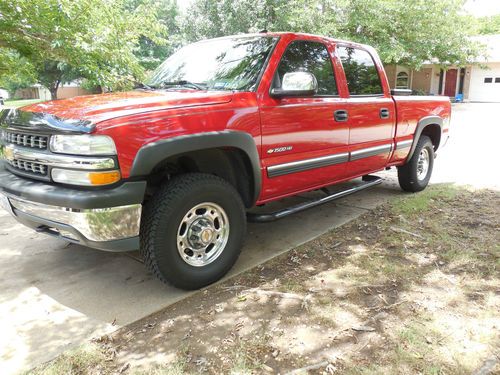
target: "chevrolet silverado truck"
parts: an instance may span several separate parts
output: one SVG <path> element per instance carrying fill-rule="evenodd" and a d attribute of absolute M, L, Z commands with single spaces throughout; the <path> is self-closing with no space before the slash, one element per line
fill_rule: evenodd
<path fill-rule="evenodd" d="M 382 182 L 371 173 L 396 166 L 401 189 L 415 193 L 425 188 L 431 176 L 436 152 L 449 137 L 450 98 L 434 96 L 411 96 L 405 91 L 391 90 L 382 64 L 375 50 L 365 45 L 308 34 L 263 32 L 207 40 L 188 45 L 176 52 L 152 73 L 149 81 L 128 92 L 107 93 L 46 102 L 2 111 L 0 117 L 2 156 L 0 168 L 0 199 L 2 206 L 20 222 L 38 231 L 89 247 L 110 251 L 128 251 L 140 249 L 149 270 L 161 280 L 185 289 L 196 289 L 218 280 L 232 267 L 240 253 L 248 221 L 267 222 L 361 190 Z M 250 211 L 254 207 L 300 193 L 320 189 L 327 193 L 324 197 L 274 212 Z M 358 185 L 332 193 L 325 188 L 330 185 L 361 177 Z"/>

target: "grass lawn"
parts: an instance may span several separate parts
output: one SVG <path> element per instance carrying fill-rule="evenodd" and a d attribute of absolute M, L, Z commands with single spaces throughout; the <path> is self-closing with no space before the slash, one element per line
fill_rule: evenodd
<path fill-rule="evenodd" d="M 7 108 L 18 108 L 27 105 L 37 103 L 42 101 L 44 100 L 38 99 L 30 99 L 26 100 L 6 100 L 4 101 L 5 105 L 4 106 L 0 106 L 0 109 Z"/>
<path fill-rule="evenodd" d="M 34 370 L 35 374 L 56 374 L 61 373 L 96 374 L 128 373 L 137 374 L 258 374 L 262 373 L 327 374 L 470 374 L 482 368 L 482 374 L 499 372 L 500 324 L 500 193 L 486 190 L 474 191 L 447 185 L 436 185 L 419 194 L 407 195 L 372 211 L 351 222 L 237 277 L 208 288 L 159 312 L 123 328 L 112 335 L 103 337 Z"/>

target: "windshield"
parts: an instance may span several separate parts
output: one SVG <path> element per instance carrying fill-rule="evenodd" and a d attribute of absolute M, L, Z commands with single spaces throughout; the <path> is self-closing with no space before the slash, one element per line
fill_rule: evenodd
<path fill-rule="evenodd" d="M 270 52 L 274 45 L 277 38 L 262 36 L 255 37 L 238 37 L 209 40 L 188 45 L 184 47 L 172 55 L 155 70 L 146 84 L 153 88 L 166 88 L 180 86 L 196 89 L 213 90 L 229 90 L 250 91 L 254 90 L 260 73 Z"/>

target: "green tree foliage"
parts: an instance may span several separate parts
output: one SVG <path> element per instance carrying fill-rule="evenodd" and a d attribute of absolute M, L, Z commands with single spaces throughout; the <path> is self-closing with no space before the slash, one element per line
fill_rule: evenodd
<path fill-rule="evenodd" d="M 10 49 L 0 48 L 0 88 L 6 89 L 9 93 L 10 97 L 14 96 L 15 92 L 19 89 L 25 88 L 37 83 L 37 77 L 33 66 L 27 59 L 22 57 L 16 52 Z"/>
<path fill-rule="evenodd" d="M 31 63 L 41 82 L 49 88 L 54 99 L 56 94 L 58 85 L 68 79 L 83 77 L 95 85 L 117 88 L 128 86 L 131 81 L 142 78 L 144 69 L 135 54 L 141 38 L 145 38 L 161 46 L 167 31 L 165 25 L 159 22 L 157 18 L 159 3 L 144 0 L 135 7 L 130 7 L 130 0 L 10 0 L 0 2 L 0 47 L 4 51 L 15 51 L 18 55 Z M 3 75 L 9 73 L 4 70 Z"/>
<path fill-rule="evenodd" d="M 473 61 L 483 53 L 483 47 L 469 39 L 470 34 L 500 33 L 500 15 L 476 20 L 462 12 L 464 0 L 201 0 L 195 0 L 184 14 L 180 13 L 175 0 L 0 0 L 0 85 L 10 90 L 37 82 L 47 86 L 55 98 L 59 84 L 78 78 L 82 79 L 86 87 L 107 87 L 115 90 L 129 88 L 132 81 L 140 81 L 146 71 L 153 69 L 182 44 L 206 38 L 264 30 L 307 32 L 366 43 L 377 48 L 385 64 L 402 64 L 417 68 L 427 61 L 449 64 L 464 65 Z"/>
<path fill-rule="evenodd" d="M 382 59 L 387 64 L 401 64 L 416 68 L 420 67 L 426 61 L 438 62 L 444 65 L 452 64 L 463 65 L 474 61 L 483 51 L 481 47 L 469 39 L 469 25 L 472 21 L 472 17 L 462 13 L 463 0 L 442 0 L 438 1 L 420 0 L 350 0 L 347 15 L 347 23 L 343 33 L 356 41 L 370 44 L 378 49 Z"/>
<path fill-rule="evenodd" d="M 182 29 L 184 33 L 184 38 L 188 41 L 194 41 L 207 38 L 249 32 L 256 32 L 265 29 L 286 31 L 288 24 L 283 16 L 287 8 L 291 7 L 294 1 L 284 0 L 196 0 L 187 11 L 185 16 L 182 21 Z"/>
<path fill-rule="evenodd" d="M 492 34 L 500 34 L 500 14 L 495 15 L 483 17 L 478 18 L 475 26 L 473 30 L 477 34 L 485 35 Z"/>
<path fill-rule="evenodd" d="M 464 0 L 295 0 L 196 0 L 189 9 L 184 24 L 185 38 L 190 41 L 211 37 L 246 32 L 254 32 L 260 29 L 308 32 L 356 41 L 369 44 L 377 48 L 384 62 L 390 64 L 402 64 L 417 68 L 427 61 L 435 61 L 444 64 L 464 65 L 472 61 L 483 52 L 482 47 L 469 40 L 470 26 L 472 18 L 462 12 Z"/>
<path fill-rule="evenodd" d="M 140 38 L 138 46 L 135 51 L 135 55 L 139 58 L 140 63 L 146 70 L 152 70 L 155 68 L 184 43 L 179 23 L 180 15 L 176 0 L 163 0 L 159 2 L 157 17 L 158 21 L 166 31 L 169 39 L 165 40 L 157 41 L 145 35 Z M 144 3 L 144 0 L 131 0 L 131 6 L 136 7 Z"/>

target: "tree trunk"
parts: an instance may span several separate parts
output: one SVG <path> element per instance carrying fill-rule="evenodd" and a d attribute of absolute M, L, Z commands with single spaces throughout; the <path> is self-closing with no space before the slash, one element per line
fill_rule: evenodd
<path fill-rule="evenodd" d="M 58 99 L 57 98 L 57 94 L 58 88 L 60 84 L 60 81 L 58 80 L 50 84 L 49 90 L 51 95 L 51 99 L 54 100 Z"/>

